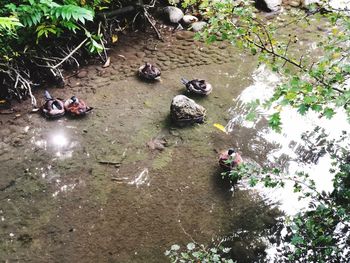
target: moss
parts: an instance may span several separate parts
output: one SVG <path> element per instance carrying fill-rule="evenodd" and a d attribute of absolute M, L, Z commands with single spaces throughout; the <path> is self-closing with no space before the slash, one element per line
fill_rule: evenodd
<path fill-rule="evenodd" d="M 155 170 L 159 170 L 162 169 L 168 165 L 172 160 L 173 150 L 171 149 L 166 149 L 158 155 L 154 160 L 152 164 L 152 166 Z"/>

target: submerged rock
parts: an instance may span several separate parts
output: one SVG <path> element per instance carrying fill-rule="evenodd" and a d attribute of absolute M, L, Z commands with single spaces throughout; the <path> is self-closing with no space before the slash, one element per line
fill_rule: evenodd
<path fill-rule="evenodd" d="M 192 23 L 191 27 L 194 32 L 198 32 L 202 30 L 207 24 L 207 23 L 203 21 L 198 21 L 200 22 L 196 22 Z"/>
<path fill-rule="evenodd" d="M 203 123 L 205 117 L 206 111 L 204 107 L 198 104 L 193 100 L 183 95 L 178 95 L 173 98 L 170 109 L 170 112 L 172 120 L 177 124 L 181 126 L 188 124 L 199 123 Z"/>
<path fill-rule="evenodd" d="M 165 14 L 166 15 L 168 20 L 172 23 L 179 23 L 180 21 L 184 16 L 184 14 L 182 10 L 176 7 L 172 6 L 168 6 L 163 9 L 163 10 Z"/>

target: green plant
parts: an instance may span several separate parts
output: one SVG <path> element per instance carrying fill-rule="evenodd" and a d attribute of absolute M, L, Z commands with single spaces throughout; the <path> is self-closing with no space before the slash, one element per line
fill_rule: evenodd
<path fill-rule="evenodd" d="M 223 256 L 228 253 L 231 249 L 223 247 L 219 242 L 219 245 L 210 248 L 206 248 L 204 245 L 200 245 L 193 243 L 188 243 L 185 249 L 181 250 L 180 246 L 176 244 L 172 245 L 170 249 L 165 252 L 165 255 L 174 263 L 178 262 L 183 263 L 191 263 L 191 262 L 195 263 L 200 262 L 205 263 L 220 262 L 231 263 L 235 262 L 231 259 L 227 259 Z"/>
<path fill-rule="evenodd" d="M 0 17 L 0 26 L 2 29 L 9 30 L 13 30 L 18 26 L 24 26 L 19 22 L 18 18 L 14 17 Z"/>

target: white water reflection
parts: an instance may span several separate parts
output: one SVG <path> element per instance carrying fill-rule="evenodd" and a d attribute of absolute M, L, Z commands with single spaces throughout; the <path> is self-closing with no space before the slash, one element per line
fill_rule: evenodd
<path fill-rule="evenodd" d="M 331 156 L 325 152 L 323 156 L 319 156 L 314 163 L 305 163 L 300 161 L 300 149 L 309 149 L 305 142 L 302 138 L 302 134 L 308 131 L 312 131 L 317 126 L 323 128 L 329 139 L 338 139 L 341 135 L 343 130 L 350 131 L 350 126 L 347 120 L 345 112 L 340 110 L 333 118 L 329 120 L 324 118 L 320 119 L 318 114 L 314 112 L 309 112 L 304 116 L 300 115 L 296 110 L 290 107 L 284 107 L 281 111 L 282 128 L 281 133 L 277 133 L 268 128 L 257 129 L 256 125 L 259 121 L 274 110 L 267 110 L 263 108 L 258 109 L 261 115 L 259 119 L 253 122 L 246 121 L 244 104 L 256 99 L 264 100 L 269 98 L 273 93 L 274 89 L 280 80 L 277 75 L 267 70 L 265 66 L 261 66 L 254 72 L 253 77 L 254 83 L 245 89 L 237 99 L 234 107 L 230 110 L 232 117 L 225 129 L 230 132 L 234 130 L 238 125 L 257 130 L 256 137 L 277 146 L 275 150 L 270 151 L 266 157 L 269 162 L 276 163 L 280 158 L 289 159 L 285 166 L 287 172 L 292 175 L 299 171 L 306 171 L 315 182 L 318 191 L 324 191 L 328 192 L 332 191 L 332 174 L 328 172 L 331 167 Z M 267 189 L 261 185 L 254 188 L 273 202 L 280 201 L 280 209 L 289 215 L 293 215 L 307 206 L 308 200 L 298 201 L 298 195 L 293 192 L 293 182 L 287 182 L 283 189 Z M 259 148 L 252 145 L 252 149 Z"/>
<path fill-rule="evenodd" d="M 148 186 L 150 185 L 149 179 L 150 180 L 149 172 L 148 168 L 144 168 L 133 180 L 128 183 L 128 184 L 133 185 L 135 185 L 137 188 L 142 185 L 145 184 Z"/>
<path fill-rule="evenodd" d="M 77 183 L 73 183 L 69 184 L 65 184 L 61 186 L 59 186 L 58 190 L 55 191 L 52 195 L 53 197 L 57 197 L 60 193 L 66 193 L 74 190 L 77 185 Z"/>
<path fill-rule="evenodd" d="M 256 144 L 261 144 L 265 141 L 272 144 L 277 145 L 276 149 L 269 152 L 266 157 L 267 161 L 271 163 L 276 163 L 282 158 L 289 161 L 285 162 L 284 166 L 285 170 L 289 175 L 293 175 L 299 171 L 303 171 L 309 174 L 311 179 L 315 181 L 316 190 L 320 191 L 331 192 L 333 189 L 333 176 L 330 172 L 332 160 L 330 155 L 325 151 L 321 154 L 311 159 L 313 153 L 307 144 L 320 145 L 323 139 L 316 136 L 308 138 L 308 142 L 302 139 L 302 135 L 319 127 L 323 130 L 329 140 L 334 139 L 339 139 L 343 131 L 350 131 L 350 126 L 347 120 L 347 116 L 345 112 L 340 110 L 334 115 L 332 119 L 319 118 L 319 114 L 313 112 L 309 112 L 304 116 L 300 115 L 296 110 L 290 107 L 283 107 L 280 112 L 281 116 L 282 126 L 281 133 L 277 133 L 268 128 L 258 128 L 257 123 L 272 111 L 261 108 L 257 109 L 261 114 L 259 119 L 253 122 L 246 121 L 244 116 L 247 112 L 245 104 L 257 99 L 266 100 L 273 94 L 273 90 L 280 81 L 279 77 L 262 66 L 254 72 L 253 77 L 254 83 L 242 92 L 235 102 L 235 106 L 230 111 L 232 117 L 225 129 L 231 132 L 238 126 L 243 126 L 247 128 L 254 129 L 256 132 L 254 140 Z M 294 186 L 294 182 L 287 180 L 284 188 L 268 189 L 261 184 L 253 188 L 259 192 L 263 199 L 272 204 L 279 203 L 279 207 L 287 215 L 293 215 L 307 207 L 310 200 L 306 199 L 298 199 L 299 195 L 293 192 Z M 267 253 L 266 261 L 275 262 L 275 257 L 278 253 L 278 249 L 283 249 L 283 243 L 278 248 L 277 244 L 272 244 L 266 239 L 268 247 L 265 252 Z M 251 150 L 259 149 L 258 145 L 251 145 Z M 243 181 L 242 183 L 243 187 L 249 188 L 248 183 Z M 282 229 L 282 236 L 286 234 L 286 229 Z"/>
<path fill-rule="evenodd" d="M 78 142 L 71 139 L 70 134 L 66 131 L 62 129 L 58 130 L 48 133 L 42 133 L 42 129 L 36 129 L 32 131 L 34 135 L 33 135 L 31 139 L 31 143 L 37 147 L 43 150 L 50 152 L 54 158 L 57 158 L 61 160 L 73 157 L 74 150 L 78 144 Z"/>
<path fill-rule="evenodd" d="M 64 133 L 62 132 L 58 132 L 60 133 L 53 134 L 51 137 L 51 143 L 58 148 L 62 148 L 66 147 L 69 143 L 68 139 Z"/>

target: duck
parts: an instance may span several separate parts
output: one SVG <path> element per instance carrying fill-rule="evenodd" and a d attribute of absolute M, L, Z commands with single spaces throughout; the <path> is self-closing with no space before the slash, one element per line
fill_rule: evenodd
<path fill-rule="evenodd" d="M 64 107 L 66 112 L 72 116 L 83 116 L 94 108 L 88 106 L 87 105 L 84 100 L 79 99 L 75 96 L 70 97 L 72 98 L 66 100 L 64 103 Z"/>
<path fill-rule="evenodd" d="M 64 103 L 62 99 L 57 98 L 53 98 L 48 91 L 45 91 L 44 95 L 45 99 L 45 103 L 42 105 L 40 109 L 43 115 L 47 118 L 49 118 L 49 119 L 62 117 L 65 113 Z"/>
<path fill-rule="evenodd" d="M 184 78 L 181 78 L 181 82 L 185 85 L 188 91 L 196 94 L 203 95 L 207 95 L 211 93 L 213 88 L 211 84 L 202 79 L 196 79 L 190 80 L 190 81 Z"/>
<path fill-rule="evenodd" d="M 139 71 L 139 76 L 145 79 L 150 80 L 160 80 L 160 77 L 161 73 L 159 68 L 158 68 L 154 65 L 150 63 L 147 62 L 139 68 L 138 73 Z"/>
<path fill-rule="evenodd" d="M 233 148 L 229 148 L 228 150 L 222 152 L 219 157 L 219 165 L 224 169 L 229 171 L 236 167 L 242 163 L 243 163 L 243 160 L 240 154 Z"/>

